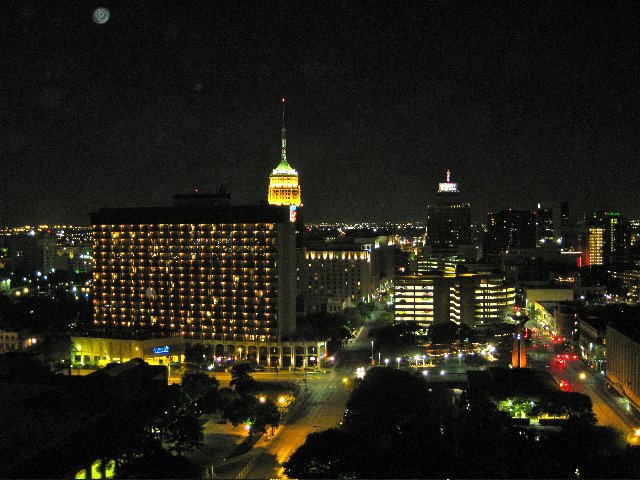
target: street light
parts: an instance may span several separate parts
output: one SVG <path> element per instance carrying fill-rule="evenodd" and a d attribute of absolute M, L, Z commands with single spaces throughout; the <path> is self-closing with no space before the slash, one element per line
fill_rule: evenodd
<path fill-rule="evenodd" d="M 387 358 L 385 358 L 384 362 L 386 367 L 387 365 L 388 367 L 389 361 L 389 359 Z"/>
<path fill-rule="evenodd" d="M 397 357 L 396 359 L 398 366 L 398 370 L 400 367 L 401 357 Z"/>
<path fill-rule="evenodd" d="M 373 352 L 374 346 L 374 340 L 371 340 L 371 365 L 374 365 L 374 350 Z"/>

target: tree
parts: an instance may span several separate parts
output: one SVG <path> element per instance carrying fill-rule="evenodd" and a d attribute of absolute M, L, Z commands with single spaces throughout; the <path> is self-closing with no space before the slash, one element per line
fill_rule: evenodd
<path fill-rule="evenodd" d="M 464 360 L 465 364 L 474 369 L 483 366 L 487 364 L 487 362 L 486 358 L 481 355 L 475 354 L 471 354 L 469 355 L 465 355 Z"/>
<path fill-rule="evenodd" d="M 249 363 L 237 363 L 231 367 L 231 378 L 229 385 L 237 392 L 241 395 L 246 395 L 254 389 L 256 382 L 250 374 L 253 370 L 253 366 Z"/>
<path fill-rule="evenodd" d="M 130 442 L 125 451 L 118 456 L 115 463 L 115 478 L 177 478 L 199 478 L 201 474 L 200 468 L 193 464 L 183 457 L 174 455 L 164 449 L 158 440 L 147 434 L 140 436 L 136 442 Z"/>
<path fill-rule="evenodd" d="M 240 395 L 234 392 L 230 391 L 228 392 L 223 392 L 223 412 L 224 418 L 231 422 L 235 426 L 239 425 L 243 423 L 249 425 L 249 436 L 253 435 L 254 432 L 262 434 L 266 432 L 267 427 L 278 427 L 280 420 L 280 414 L 276 405 L 270 400 L 260 402 L 256 397 L 249 395 Z"/>
<path fill-rule="evenodd" d="M 344 478 L 350 472 L 350 457 L 349 452 L 353 446 L 350 442 L 349 436 L 343 431 L 337 428 L 309 434 L 306 440 L 284 464 L 285 474 L 290 478 Z"/>
<path fill-rule="evenodd" d="M 252 401 L 253 397 L 247 396 L 242 396 L 231 390 L 225 391 L 224 388 L 221 392 L 224 399 L 222 412 L 225 419 L 231 422 L 235 427 L 250 420 L 251 414 Z"/>
<path fill-rule="evenodd" d="M 197 447 L 201 447 L 204 437 L 203 432 L 203 428 L 199 421 L 198 417 L 192 413 L 188 413 L 176 408 L 171 408 L 162 415 L 156 424 L 159 431 L 161 440 L 168 450 L 179 455 L 187 451 Z"/>
<path fill-rule="evenodd" d="M 278 408 L 273 401 L 269 400 L 262 402 L 257 402 L 254 408 L 253 421 L 252 429 L 258 433 L 265 433 L 268 427 L 276 428 L 279 424 L 280 420 L 280 414 Z"/>
<path fill-rule="evenodd" d="M 210 377 L 206 374 L 202 373 L 192 373 L 184 376 L 181 383 L 181 398 L 182 406 L 191 412 L 198 415 L 202 413 L 214 413 L 220 406 L 220 398 L 218 389 L 219 383 L 215 377 Z"/>
<path fill-rule="evenodd" d="M 213 353 L 211 346 L 198 343 L 190 344 L 185 347 L 185 362 L 193 364 L 201 367 L 207 363 L 207 359 L 212 357 Z"/>

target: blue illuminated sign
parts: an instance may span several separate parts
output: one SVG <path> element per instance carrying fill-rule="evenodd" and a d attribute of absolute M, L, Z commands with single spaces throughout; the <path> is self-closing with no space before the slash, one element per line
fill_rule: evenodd
<path fill-rule="evenodd" d="M 168 354 L 169 352 L 169 346 L 164 346 L 162 347 L 154 347 L 153 350 L 154 354 L 160 355 L 163 354 Z"/>

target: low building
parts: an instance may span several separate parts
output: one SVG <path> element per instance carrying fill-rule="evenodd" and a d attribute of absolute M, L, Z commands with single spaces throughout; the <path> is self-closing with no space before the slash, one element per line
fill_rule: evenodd
<path fill-rule="evenodd" d="M 582 304 L 578 302 L 559 302 L 555 314 L 557 330 L 558 335 L 570 341 L 577 341 L 579 334 L 579 327 L 580 313 L 582 308 Z"/>
<path fill-rule="evenodd" d="M 366 300 L 372 292 L 375 286 L 373 275 L 371 259 L 372 253 L 362 245 L 350 244 L 348 245 L 328 245 L 316 250 L 305 250 L 300 253 L 298 291 L 299 295 L 311 304 L 319 302 L 313 297 L 348 297 L 355 303 Z M 305 311 L 311 309 L 305 307 Z"/>
<path fill-rule="evenodd" d="M 0 456 L 0 478 L 73 478 L 73 473 L 85 468 L 91 471 L 91 465 L 96 459 L 108 457 L 113 453 L 113 446 L 132 441 L 137 433 L 158 413 L 166 396 L 167 368 L 150 366 L 139 359 L 120 365 L 113 365 L 86 376 L 61 376 L 52 374 L 50 378 L 31 383 L 7 382 L 0 378 L 0 403 L 2 407 L 0 414 L 0 442 L 3 446 Z"/>
<path fill-rule="evenodd" d="M 552 288 L 536 289 L 528 288 L 526 291 L 526 297 L 527 307 L 536 302 L 559 302 L 574 301 L 574 293 L 573 289 L 559 288 Z"/>
<path fill-rule="evenodd" d="M 0 330 L 0 354 L 8 352 L 20 350 L 20 338 L 18 332 L 14 332 L 5 330 Z"/>
<path fill-rule="evenodd" d="M 610 322 L 607 326 L 606 332 L 607 344 L 607 361 L 606 378 L 608 383 L 621 394 L 625 396 L 636 409 L 640 410 L 640 327 L 637 322 Z"/>
<path fill-rule="evenodd" d="M 580 318 L 579 323 L 579 339 L 580 353 L 581 357 L 590 367 L 595 368 L 599 371 L 605 370 L 606 360 L 606 351 L 607 319 L 590 316 L 586 318 Z"/>
<path fill-rule="evenodd" d="M 141 339 L 123 339 L 88 337 L 72 337 L 71 363 L 76 366 L 104 366 L 110 363 L 123 363 L 138 357 L 152 365 L 168 365 L 172 363 L 183 363 L 185 359 L 185 350 L 190 344 L 199 343 L 211 346 L 216 363 L 224 363 L 247 360 L 266 367 L 311 367 L 320 365 L 326 353 L 326 341 L 306 340 L 296 340 L 276 342 L 249 342 L 235 341 L 217 342 L 206 339 L 195 341 L 179 336 Z"/>
<path fill-rule="evenodd" d="M 490 274 L 468 273 L 448 274 L 435 271 L 428 274 L 399 276 L 395 280 L 395 289 L 394 293 L 395 311 L 395 321 L 413 321 L 427 326 L 433 323 L 445 323 L 450 321 L 472 325 L 479 325 L 500 322 L 515 302 L 515 290 L 503 278 Z"/>

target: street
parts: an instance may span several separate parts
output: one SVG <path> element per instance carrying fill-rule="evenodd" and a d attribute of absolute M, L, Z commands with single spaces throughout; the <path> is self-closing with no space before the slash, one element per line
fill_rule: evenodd
<path fill-rule="evenodd" d="M 233 468 L 227 469 L 223 466 L 217 473 L 216 478 L 246 478 L 267 479 L 284 477 L 282 463 L 286 461 L 305 440 L 309 433 L 336 427 L 342 420 L 350 392 L 343 382 L 344 377 L 353 378 L 357 367 L 370 364 L 371 346 L 370 341 L 367 337 L 368 327 L 364 326 L 355 337 L 341 352 L 337 362 L 338 366 L 326 374 L 308 375 L 307 389 L 293 405 L 274 437 L 268 441 L 265 436 L 260 439 L 242 461 L 234 464 Z"/>
<path fill-rule="evenodd" d="M 549 349 L 530 350 L 531 368 L 547 370 L 557 382 L 563 381 L 568 383 L 567 390 L 585 394 L 591 398 L 593 405 L 593 411 L 597 417 L 598 425 L 612 427 L 621 433 L 624 439 L 640 426 L 640 420 L 636 416 L 633 409 L 627 409 L 627 404 L 614 392 L 607 388 L 605 379 L 601 372 L 589 368 L 579 359 L 574 359 L 571 354 L 569 359 L 564 358 L 561 364 L 555 361 L 556 355 L 564 353 L 561 348 L 555 346 L 544 337 L 543 341 L 549 344 Z M 584 372 L 584 380 L 580 377 Z"/>

